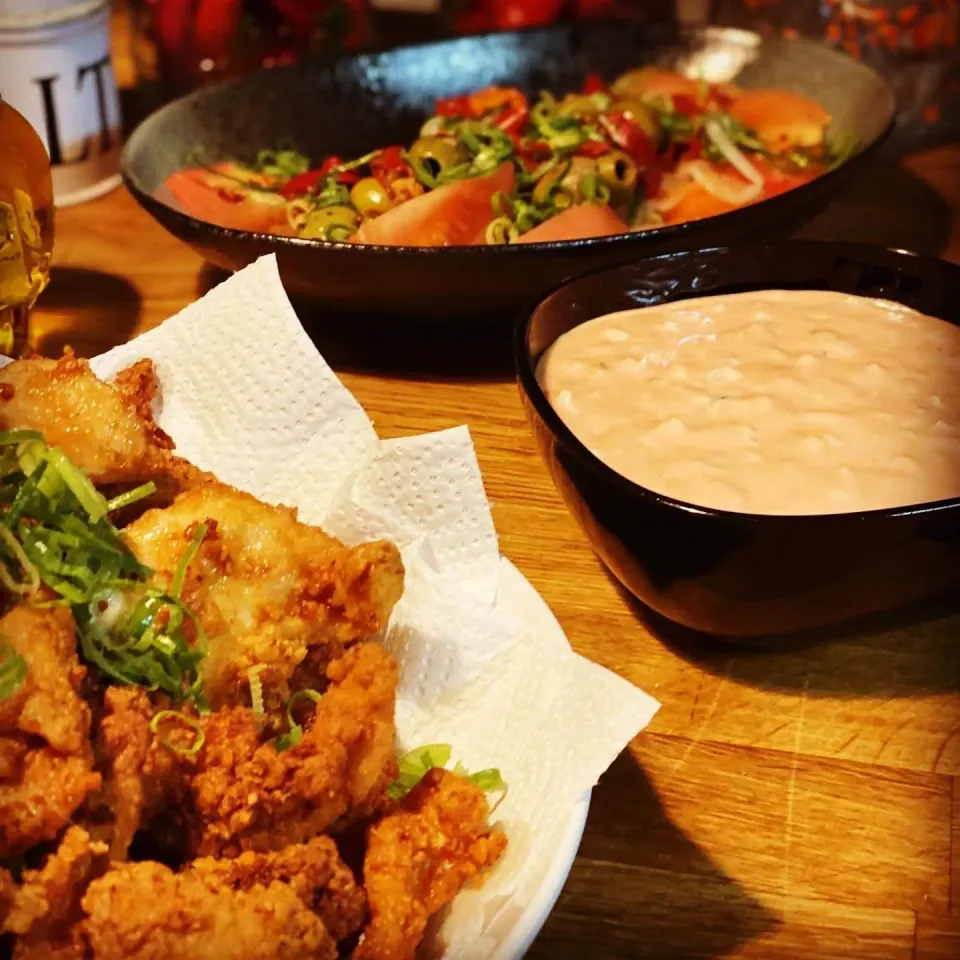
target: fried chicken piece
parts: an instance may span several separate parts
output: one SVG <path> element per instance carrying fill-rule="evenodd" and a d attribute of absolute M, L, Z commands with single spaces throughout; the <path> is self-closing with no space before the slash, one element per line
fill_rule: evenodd
<path fill-rule="evenodd" d="M 19 605 L 0 619 L 0 633 L 16 650 L 25 661 L 28 669 L 25 681 L 16 693 L 0 703 L 0 734 L 14 731 L 39 736 L 50 746 L 64 753 L 80 754 L 85 746 L 90 723 L 90 711 L 80 695 L 80 687 L 86 673 L 77 656 L 74 624 L 71 613 L 64 608 L 42 609 Z"/>
<path fill-rule="evenodd" d="M 40 940 L 21 940 L 16 943 L 11 960 L 90 960 L 90 955 L 86 943 L 79 939 L 63 942 Z"/>
<path fill-rule="evenodd" d="M 4 930 L 35 940 L 62 941 L 66 939 L 74 922 L 80 919 L 80 899 L 92 878 L 103 873 L 107 866 L 107 845 L 92 840 L 84 829 L 74 826 L 68 829 L 55 852 L 49 856 L 40 870 L 25 870 L 3 926 Z"/>
<path fill-rule="evenodd" d="M 176 755 L 166 748 L 150 729 L 150 721 L 156 711 L 144 690 L 132 687 L 112 687 L 107 689 L 104 699 L 104 713 L 97 736 L 98 751 L 103 757 L 103 787 L 98 799 L 98 807 L 109 812 L 108 828 L 105 833 L 110 845 L 110 859 L 116 861 L 125 860 L 131 843 L 138 830 L 162 809 L 176 807 L 182 799 L 186 786 L 186 778 Z"/>
<path fill-rule="evenodd" d="M 85 359 L 76 358 L 69 350 L 58 361 L 37 357 L 18 360 L 0 370 L 0 429 L 26 428 L 41 431 L 47 443 L 58 447 L 96 483 L 142 482 L 164 474 L 174 444 L 154 421 L 150 405 L 158 386 L 150 360 L 141 361 L 119 377 L 117 384 L 108 384 L 97 378 Z"/>
<path fill-rule="evenodd" d="M 312 724 L 298 744 L 279 754 L 271 743 L 261 744 L 252 712 L 246 708 L 232 708 L 210 715 L 204 722 L 206 741 L 198 756 L 190 787 L 197 823 L 193 847 L 199 855 L 232 856 L 243 850 L 275 850 L 313 838 L 352 811 L 372 808 L 396 773 L 394 712 L 398 670 L 390 654 L 378 644 L 369 643 L 354 647 L 327 668 L 331 685 L 316 706 Z"/>
<path fill-rule="evenodd" d="M 13 876 L 5 869 L 0 866 L 0 930 L 2 930 L 6 920 L 9 911 L 14 902 L 16 896 L 17 886 Z"/>
<path fill-rule="evenodd" d="M 45 746 L 28 752 L 14 783 L 0 784 L 0 854 L 4 859 L 22 853 L 42 841 L 53 840 L 90 793 L 100 786 L 100 776 L 92 770 L 92 763 L 88 757 L 64 755 Z"/>
<path fill-rule="evenodd" d="M 185 872 L 203 881 L 211 890 L 224 885 L 235 890 L 249 890 L 256 886 L 268 886 L 277 880 L 288 885 L 306 905 L 319 916 L 328 932 L 339 942 L 361 929 L 366 919 L 366 898 L 350 870 L 341 859 L 335 843 L 329 837 L 314 837 L 305 844 L 294 844 L 276 852 L 262 853 L 247 851 L 232 859 L 201 858 L 190 863 Z"/>
<path fill-rule="evenodd" d="M 319 919 L 288 886 L 279 881 L 238 891 L 225 886 L 209 887 L 202 878 L 189 873 L 177 874 L 153 861 L 120 865 L 90 885 L 81 903 L 88 917 L 81 926 L 92 960 L 171 960 L 336 960 L 338 947 Z"/>
<path fill-rule="evenodd" d="M 90 709 L 79 694 L 85 671 L 77 658 L 73 619 L 67 610 L 17 607 L 0 619 L 0 632 L 26 662 L 27 676 L 19 689 L 0 704 L 0 860 L 23 852 L 40 842 L 54 839 L 88 794 L 100 786 L 100 776 L 93 771 L 93 759 L 89 741 Z"/>
<path fill-rule="evenodd" d="M 465 779 L 442 769 L 431 769 L 401 803 L 399 810 L 384 817 L 370 829 L 364 864 L 364 881 L 372 917 L 353 956 L 354 960 L 412 960 L 423 936 L 428 919 L 453 900 L 466 881 L 498 861 L 506 845 L 506 837 L 488 826 L 489 807 L 483 791 Z"/>
<path fill-rule="evenodd" d="M 125 529 L 126 539 L 138 558 L 156 572 L 157 582 L 167 588 L 199 523 L 208 523 L 208 535 L 190 564 L 182 594 L 183 601 L 202 623 L 210 647 L 201 667 L 204 690 L 213 708 L 249 703 L 249 669 L 264 664 L 260 677 L 269 708 L 280 708 L 290 693 L 290 679 L 309 652 L 320 650 L 326 655 L 313 662 L 318 680 L 324 667 L 347 647 L 382 630 L 403 589 L 403 568 L 396 546 L 382 541 L 349 548 L 319 529 L 298 522 L 295 509 L 264 504 L 252 496 L 218 482 L 205 482 L 179 495 L 168 509 L 150 510 Z M 309 677 L 299 677 L 303 685 L 311 685 Z"/>

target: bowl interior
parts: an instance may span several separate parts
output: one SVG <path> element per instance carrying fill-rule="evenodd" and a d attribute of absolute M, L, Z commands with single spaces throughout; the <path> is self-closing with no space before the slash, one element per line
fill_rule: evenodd
<path fill-rule="evenodd" d="M 756 34 L 724 27 L 680 31 L 674 26 L 630 23 L 603 23 L 574 27 L 568 25 L 447 41 L 334 61 L 308 61 L 292 67 L 260 71 L 190 95 L 159 110 L 133 133 L 122 162 L 128 181 L 144 193 L 153 195 L 167 176 L 201 158 L 209 163 L 231 158 L 251 162 L 260 148 L 290 145 L 315 158 L 333 153 L 351 157 L 390 143 L 412 141 L 437 98 L 466 92 L 491 84 L 516 85 L 531 95 L 543 89 L 562 91 L 578 88 L 588 74 L 598 73 L 609 80 L 628 69 L 654 63 L 702 74 L 712 81 L 736 80 L 746 86 L 780 86 L 818 99 L 831 113 L 839 130 L 852 133 L 866 147 L 885 133 L 896 110 L 894 96 L 885 81 L 871 69 L 823 46 L 803 40 L 763 40 Z"/>
<path fill-rule="evenodd" d="M 593 272 L 566 283 L 544 298 L 516 326 L 515 356 L 520 384 L 542 419 L 577 457 L 620 487 L 669 503 L 671 498 L 655 495 L 622 477 L 591 454 L 572 434 L 552 407 L 536 380 L 536 367 L 545 350 L 571 328 L 605 314 L 686 299 L 764 289 L 828 290 L 895 301 L 960 326 L 960 267 L 935 258 L 859 244 L 812 241 L 791 241 L 715 248 L 670 254 Z M 762 521 L 809 521 L 809 517 L 766 518 Z M 687 504 L 677 505 L 699 513 L 720 513 Z M 883 512 L 902 512 L 911 506 Z"/>

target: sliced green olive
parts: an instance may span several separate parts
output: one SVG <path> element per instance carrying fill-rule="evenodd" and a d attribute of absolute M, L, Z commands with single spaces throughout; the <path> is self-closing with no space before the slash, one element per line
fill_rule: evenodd
<path fill-rule="evenodd" d="M 457 141 L 450 138 L 435 136 L 419 138 L 411 147 L 408 152 L 410 157 L 424 166 L 431 175 L 435 177 L 441 173 L 465 162 L 469 159 L 465 152 Z"/>
<path fill-rule="evenodd" d="M 358 213 L 351 207 L 340 205 L 315 208 L 307 214 L 300 235 L 305 238 L 338 241 L 345 240 L 357 230 L 360 220 Z"/>
<path fill-rule="evenodd" d="M 611 108 L 612 112 L 622 113 L 642 130 L 647 136 L 656 141 L 660 132 L 655 111 L 647 104 L 636 98 L 629 97 L 615 101 Z"/>
<path fill-rule="evenodd" d="M 364 216 L 383 213 L 392 208 L 393 202 L 387 189 L 374 177 L 366 177 L 361 179 L 351 188 L 350 195 L 351 202 L 358 212 Z"/>
<path fill-rule="evenodd" d="M 638 171 L 635 163 L 628 155 L 620 151 L 612 151 L 597 159 L 597 172 L 601 179 L 609 186 L 612 200 L 615 205 L 631 198 L 638 181 Z"/>
<path fill-rule="evenodd" d="M 560 102 L 556 112 L 560 115 L 580 118 L 593 117 L 601 111 L 602 107 L 591 95 L 569 94 Z"/>

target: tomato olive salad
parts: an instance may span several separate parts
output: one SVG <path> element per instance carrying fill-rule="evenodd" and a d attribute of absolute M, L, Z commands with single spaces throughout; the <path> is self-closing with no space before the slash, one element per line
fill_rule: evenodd
<path fill-rule="evenodd" d="M 352 160 L 330 155 L 315 164 L 296 150 L 262 150 L 253 165 L 230 162 L 201 165 L 174 173 L 164 184 L 166 194 L 193 216 L 224 227 L 325 241 L 408 246 L 491 245 L 570 240 L 642 230 L 718 215 L 777 195 L 804 184 L 845 161 L 857 147 L 854 139 L 833 134 L 830 116 L 818 102 L 780 89 L 749 90 L 691 79 L 672 71 L 648 67 L 626 73 L 610 85 L 590 76 L 581 91 L 558 97 L 543 91 L 533 102 L 516 88 L 494 87 L 439 101 L 413 144 L 386 146 Z"/>

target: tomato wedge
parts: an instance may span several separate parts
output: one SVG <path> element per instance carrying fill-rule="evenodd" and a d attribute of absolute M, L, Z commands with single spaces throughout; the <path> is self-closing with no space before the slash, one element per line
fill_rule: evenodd
<path fill-rule="evenodd" d="M 558 242 L 607 236 L 629 232 L 628 228 L 610 208 L 604 205 L 584 203 L 572 207 L 539 225 L 519 238 L 518 243 Z"/>
<path fill-rule="evenodd" d="M 222 180 L 209 170 L 199 168 L 178 171 L 167 178 L 163 186 L 186 213 L 197 219 L 223 227 L 254 232 L 277 233 L 291 233 L 287 218 L 285 200 L 278 195 L 244 190 L 241 184 L 224 187 Z M 227 168 L 229 164 L 221 164 L 214 169 Z"/>
<path fill-rule="evenodd" d="M 755 130 L 768 148 L 776 152 L 796 147 L 811 147 L 819 145 L 823 140 L 825 129 L 832 117 L 818 102 L 797 94 L 782 90 L 751 90 L 742 92 L 728 107 L 728 113 L 745 125 Z"/>
<path fill-rule="evenodd" d="M 502 164 L 493 174 L 458 181 L 441 187 L 407 201 L 377 217 L 366 221 L 352 238 L 353 242 L 379 245 L 435 247 L 470 244 L 483 232 L 494 217 L 491 201 L 498 190 L 508 196 L 513 191 L 514 167 L 510 162 Z"/>

